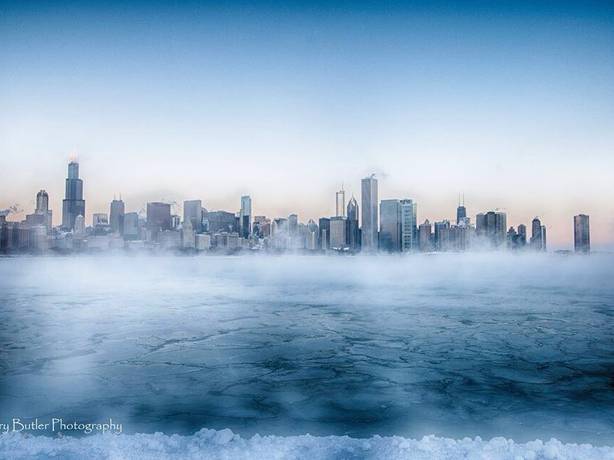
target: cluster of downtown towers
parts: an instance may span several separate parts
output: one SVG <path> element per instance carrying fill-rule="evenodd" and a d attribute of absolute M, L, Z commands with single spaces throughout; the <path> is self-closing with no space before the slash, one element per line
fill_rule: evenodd
<path fill-rule="evenodd" d="M 468 216 L 463 202 L 458 204 L 455 224 L 446 219 L 432 224 L 427 220 L 420 225 L 417 221 L 417 203 L 410 199 L 378 199 L 378 179 L 373 175 L 361 180 L 361 206 L 352 195 L 346 206 L 345 191 L 336 192 L 335 216 L 320 218 L 318 222 L 299 223 L 297 214 L 272 219 L 252 215 L 252 199 L 248 196 L 241 197 L 239 212 L 209 211 L 202 206 L 201 200 L 188 200 L 183 203 L 183 218 L 173 214 L 171 203 L 151 202 L 147 204 L 146 217 L 134 211 L 126 213 L 124 202 L 114 198 L 110 205 L 110 214 L 94 213 L 90 228 L 85 225 L 85 201 L 83 197 L 83 181 L 79 177 L 79 163 L 70 161 L 68 168 L 62 211 L 62 225 L 53 229 L 48 195 L 43 189 L 37 193 L 35 213 L 27 215 L 24 222 L 6 222 L 6 216 L 0 215 L 0 249 L 68 249 L 151 248 L 197 250 L 221 250 L 230 251 L 242 249 L 283 251 L 288 250 L 353 252 L 398 252 L 463 251 L 471 248 L 478 249 L 546 250 L 546 228 L 537 217 L 531 222 L 531 234 L 528 238 L 527 226 L 507 227 L 507 214 L 496 210 L 477 214 L 474 226 Z M 581 214 L 574 217 L 574 247 L 577 252 L 590 252 L 589 216 Z"/>

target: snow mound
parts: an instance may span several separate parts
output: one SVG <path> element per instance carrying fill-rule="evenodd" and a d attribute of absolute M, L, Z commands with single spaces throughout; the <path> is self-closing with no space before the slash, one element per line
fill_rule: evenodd
<path fill-rule="evenodd" d="M 247 440 L 227 429 L 219 431 L 204 429 L 190 436 L 166 435 L 162 433 L 125 435 L 99 434 L 81 438 L 33 436 L 16 433 L 0 434 L 0 458 L 25 459 L 176 459 L 309 459 L 511 459 L 614 459 L 614 447 L 595 447 L 589 444 L 565 444 L 555 439 L 545 441 L 537 440 L 521 444 L 505 438 L 495 438 L 486 441 L 478 437 L 458 440 L 429 436 L 416 440 L 395 436 L 364 439 L 337 436 L 319 437 L 308 435 L 282 437 L 255 435 Z"/>

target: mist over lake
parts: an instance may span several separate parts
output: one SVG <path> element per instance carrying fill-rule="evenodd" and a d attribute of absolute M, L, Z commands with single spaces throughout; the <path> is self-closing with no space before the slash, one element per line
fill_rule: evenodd
<path fill-rule="evenodd" d="M 413 439 L 432 434 L 451 438 L 504 436 L 522 442 L 538 439 L 614 445 L 614 256 L 569 257 L 542 254 L 518 256 L 492 253 L 358 257 L 84 257 L 0 258 L 0 411 L 2 417 L 78 419 L 92 422 L 111 417 L 123 423 L 125 432 L 191 434 L 203 428 L 226 429 L 247 437 L 257 433 L 284 436 L 303 434 L 362 437 L 398 435 Z"/>

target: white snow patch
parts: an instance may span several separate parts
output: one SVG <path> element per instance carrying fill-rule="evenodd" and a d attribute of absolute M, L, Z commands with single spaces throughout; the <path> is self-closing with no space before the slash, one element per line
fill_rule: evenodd
<path fill-rule="evenodd" d="M 488 440 L 465 438 L 459 440 L 429 436 L 416 440 L 397 436 L 389 437 L 374 436 L 368 440 L 337 436 L 319 437 L 308 435 L 282 437 L 256 435 L 248 439 L 235 434 L 230 429 L 220 430 L 203 429 L 191 436 L 167 435 L 161 433 L 125 435 L 100 434 L 81 438 L 33 436 L 16 433 L 7 433 L 0 435 L 0 458 L 23 459 L 152 459 L 268 459 L 393 459 L 528 459 L 614 459 L 614 447 L 595 447 L 589 444 L 565 444 L 556 439 L 547 441 L 537 440 L 525 443 L 516 443 L 512 440 L 499 437 Z"/>

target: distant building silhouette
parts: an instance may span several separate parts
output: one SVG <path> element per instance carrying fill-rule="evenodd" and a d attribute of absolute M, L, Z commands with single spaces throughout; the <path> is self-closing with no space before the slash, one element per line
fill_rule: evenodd
<path fill-rule="evenodd" d="M 400 236 L 400 241 L 401 251 L 406 252 L 413 251 L 418 249 L 417 234 L 417 203 L 409 199 L 404 199 L 400 201 L 400 219 L 401 223 Z"/>
<path fill-rule="evenodd" d="M 342 187 L 340 191 L 336 192 L 336 197 L 335 195 L 336 200 L 335 207 L 335 216 L 338 217 L 346 217 L 345 196 L 345 192 Z"/>
<path fill-rule="evenodd" d="M 171 210 L 171 204 L 160 202 L 149 202 L 147 205 L 147 227 L 149 231 L 155 233 L 172 229 Z"/>
<path fill-rule="evenodd" d="M 379 249 L 388 252 L 396 252 L 401 250 L 401 209 L 399 200 L 395 199 L 389 199 L 380 201 L 380 221 L 379 244 Z"/>
<path fill-rule="evenodd" d="M 250 196 L 241 196 L 241 204 L 239 220 L 239 233 L 242 238 L 249 238 L 252 232 L 251 224 L 252 214 L 252 201 Z"/>
<path fill-rule="evenodd" d="M 432 251 L 433 247 L 432 242 L 433 237 L 432 236 L 432 226 L 428 219 L 424 223 L 419 225 L 418 234 L 418 243 L 420 251 L 425 252 Z"/>
<path fill-rule="evenodd" d="M 202 204 L 201 200 L 186 200 L 183 204 L 183 220 L 184 224 L 189 221 L 192 228 L 196 233 L 202 231 L 203 217 L 203 211 Z"/>
<path fill-rule="evenodd" d="M 75 220 L 78 215 L 85 216 L 85 201 L 83 198 L 83 182 L 79 177 L 79 164 L 75 160 L 68 163 L 68 176 L 65 182 L 65 197 L 63 201 L 62 216 L 62 229 L 69 231 L 74 230 Z"/>
<path fill-rule="evenodd" d="M 538 217 L 535 217 L 532 221 L 531 227 L 532 229 L 532 235 L 530 241 L 531 248 L 537 251 L 546 251 L 546 228 L 541 223 Z"/>
<path fill-rule="evenodd" d="M 125 209 L 125 205 L 121 198 L 119 200 L 113 199 L 110 205 L 110 217 L 109 221 L 110 227 L 112 232 L 116 233 L 123 234 L 124 228 Z"/>
<path fill-rule="evenodd" d="M 575 252 L 588 254 L 590 251 L 590 227 L 589 216 L 584 214 L 580 214 L 575 216 L 574 217 L 574 248 Z"/>
<path fill-rule="evenodd" d="M 361 179 L 361 205 L 362 209 L 361 220 L 361 242 L 363 251 L 376 251 L 378 247 L 378 229 L 379 225 L 378 216 L 378 182 L 374 175 Z"/>
<path fill-rule="evenodd" d="M 352 196 L 349 201 L 347 207 L 347 225 L 348 235 L 347 240 L 349 248 L 353 251 L 359 250 L 360 246 L 360 242 L 359 213 L 359 207 L 355 198 Z"/>

